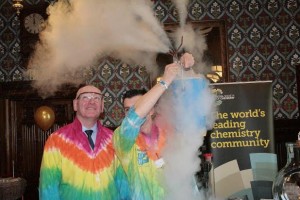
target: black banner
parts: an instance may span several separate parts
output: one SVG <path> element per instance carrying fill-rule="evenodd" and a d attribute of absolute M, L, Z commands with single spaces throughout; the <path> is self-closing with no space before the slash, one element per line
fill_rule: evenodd
<path fill-rule="evenodd" d="M 215 190 L 217 196 L 228 197 L 234 194 L 241 193 L 247 195 L 249 199 L 253 199 L 249 195 L 251 188 L 250 182 L 257 181 L 272 181 L 277 171 L 277 162 L 274 147 L 273 119 L 272 100 L 272 89 L 270 81 L 262 81 L 258 82 L 250 82 L 232 83 L 212 84 L 211 86 L 213 91 L 216 95 L 218 108 L 217 115 L 217 119 L 212 130 L 208 132 L 208 136 L 209 140 L 208 144 L 213 156 L 213 163 L 215 171 Z"/>

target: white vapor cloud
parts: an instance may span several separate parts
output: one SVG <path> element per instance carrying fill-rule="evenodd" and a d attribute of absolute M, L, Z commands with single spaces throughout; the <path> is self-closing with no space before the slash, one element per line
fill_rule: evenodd
<path fill-rule="evenodd" d="M 130 0 L 126 1 L 122 0 L 92 0 L 88 1 L 76 0 L 65 1 L 61 0 L 48 7 L 48 11 L 49 15 L 46 28 L 40 35 L 40 43 L 38 44 L 29 64 L 30 69 L 36 71 L 34 87 L 38 89 L 44 97 L 53 94 L 63 83 L 72 83 L 77 84 L 82 82 L 80 74 L 84 68 L 94 63 L 101 58 L 108 56 L 112 56 L 130 64 L 137 64 L 146 65 L 147 71 L 152 71 L 154 55 L 158 52 L 167 52 L 170 47 L 170 41 L 161 25 L 154 16 L 151 5 L 147 0 Z"/>

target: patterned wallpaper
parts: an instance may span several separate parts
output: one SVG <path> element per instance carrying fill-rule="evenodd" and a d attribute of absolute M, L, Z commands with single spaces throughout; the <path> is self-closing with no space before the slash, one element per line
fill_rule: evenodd
<path fill-rule="evenodd" d="M 293 119 L 298 117 L 298 109 L 297 88 L 295 76 L 295 65 L 300 65 L 300 0 L 190 0 L 189 8 L 188 20 L 198 21 L 203 20 L 213 20 L 218 19 L 225 20 L 227 33 L 229 82 L 243 81 L 273 80 L 273 103 L 274 117 L 277 119 Z M 105 101 L 106 117 L 103 123 L 108 126 L 114 126 L 119 124 L 123 114 L 120 98 L 123 91 L 129 88 L 134 88 L 149 87 L 149 77 L 143 67 L 135 67 L 129 66 L 117 60 L 109 59 L 87 69 L 88 81 L 99 86 L 104 90 L 105 96 Z M 20 40 L 19 38 L 20 26 L 17 16 L 11 6 L 11 0 L 2 0 L 0 3 L 0 82 L 24 80 L 22 73 L 24 70 L 24 66 L 20 66 Z M 153 2 L 153 9 L 156 17 L 162 22 L 177 22 L 178 17 L 175 7 L 170 1 L 162 0 L 157 0 Z M 25 0 L 25 3 L 32 4 L 39 2 L 39 0 Z"/>

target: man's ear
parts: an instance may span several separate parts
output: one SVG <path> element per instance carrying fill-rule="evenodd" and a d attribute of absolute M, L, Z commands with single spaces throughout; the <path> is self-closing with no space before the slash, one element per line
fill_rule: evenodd
<path fill-rule="evenodd" d="M 78 104 L 77 99 L 74 99 L 73 102 L 73 109 L 76 113 L 77 109 L 77 102 Z"/>
<path fill-rule="evenodd" d="M 151 115 L 151 119 L 154 120 L 156 118 L 157 114 L 156 112 Z"/>
<path fill-rule="evenodd" d="M 100 117 L 98 118 L 103 120 L 105 117 L 105 110 L 102 112 L 101 113 L 99 116 Z"/>
<path fill-rule="evenodd" d="M 151 119 L 154 119 L 156 115 L 155 109 L 153 107 L 149 113 L 150 117 L 151 115 Z"/>
<path fill-rule="evenodd" d="M 100 110 L 102 114 L 104 111 L 104 100 L 102 98 Z"/>

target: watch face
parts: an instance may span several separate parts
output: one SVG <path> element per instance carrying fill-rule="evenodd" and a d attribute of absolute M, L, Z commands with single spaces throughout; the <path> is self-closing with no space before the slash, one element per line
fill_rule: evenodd
<path fill-rule="evenodd" d="M 43 17 L 39 14 L 37 13 L 33 13 L 25 17 L 24 22 L 25 29 L 30 33 L 35 34 L 36 34 L 43 30 L 45 26 L 45 21 Z"/>

